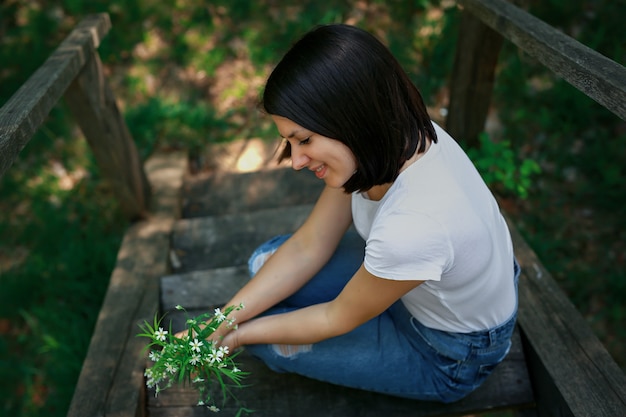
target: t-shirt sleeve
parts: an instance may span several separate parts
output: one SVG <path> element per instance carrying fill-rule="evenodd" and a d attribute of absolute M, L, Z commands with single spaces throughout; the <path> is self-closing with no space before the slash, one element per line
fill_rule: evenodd
<path fill-rule="evenodd" d="M 377 218 L 372 227 L 366 246 L 364 265 L 369 272 L 377 277 L 396 280 L 428 280 L 439 281 L 443 273 L 452 262 L 452 252 L 449 235 L 444 227 L 431 217 L 422 214 L 410 212 L 393 212 Z"/>

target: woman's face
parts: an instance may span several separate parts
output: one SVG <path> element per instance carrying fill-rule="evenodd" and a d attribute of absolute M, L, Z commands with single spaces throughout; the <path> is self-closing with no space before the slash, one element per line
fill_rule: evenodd
<path fill-rule="evenodd" d="M 287 118 L 280 116 L 272 115 L 272 119 L 276 125 L 281 136 L 291 144 L 291 157 L 293 169 L 298 170 L 306 168 L 312 171 L 319 179 L 323 179 L 328 186 L 335 188 L 341 188 L 355 172 L 357 168 L 356 158 L 350 149 L 340 141 L 326 137 L 306 129 Z"/>

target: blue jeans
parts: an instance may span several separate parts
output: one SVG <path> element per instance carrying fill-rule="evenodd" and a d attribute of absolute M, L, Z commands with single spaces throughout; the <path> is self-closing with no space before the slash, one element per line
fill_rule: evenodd
<path fill-rule="evenodd" d="M 274 371 L 295 373 L 318 380 L 349 387 L 412 399 L 451 402 L 461 399 L 480 385 L 509 351 L 511 344 L 510 339 L 516 322 L 516 313 L 505 323 L 488 331 L 461 334 L 427 328 L 412 317 L 400 300 L 383 313 L 346 334 L 311 345 L 301 346 L 267 345 L 249 345 L 245 348 Z M 363 262 L 365 242 L 355 233 L 348 233 L 342 240 L 332 258 L 312 280 L 296 293 L 263 314 L 278 314 L 334 299 Z M 290 235 L 275 237 L 259 247 L 250 258 L 249 265 L 252 276 L 263 263 Z M 513 261 L 515 283 L 520 275 L 519 265 Z"/>

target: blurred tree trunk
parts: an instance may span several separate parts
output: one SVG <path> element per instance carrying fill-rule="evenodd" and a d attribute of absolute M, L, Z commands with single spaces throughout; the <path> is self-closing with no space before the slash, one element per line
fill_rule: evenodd
<path fill-rule="evenodd" d="M 494 84 L 497 60 L 503 43 L 503 37 L 478 19 L 466 11 L 462 11 L 461 20 L 450 87 L 450 96 L 448 114 L 446 121 L 446 127 L 449 133 L 457 140 L 462 141 L 472 147 L 479 147 L 478 135 L 483 131 L 489 108 Z"/>

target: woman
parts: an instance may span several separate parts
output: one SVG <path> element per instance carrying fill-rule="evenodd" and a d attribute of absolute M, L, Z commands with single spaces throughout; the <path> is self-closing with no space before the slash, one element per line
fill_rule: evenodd
<path fill-rule="evenodd" d="M 306 222 L 292 235 L 276 237 L 260 247 L 250 259 L 251 281 L 234 296 L 229 305 L 245 304 L 245 309 L 234 313 L 239 330 L 220 328 L 218 337 L 231 351 L 243 345 L 275 371 L 295 373 L 336 384 L 408 398 L 449 402 L 459 400 L 477 387 L 508 352 L 517 309 L 516 281 L 519 270 L 515 262 L 509 232 L 493 196 L 465 154 L 449 135 L 430 121 L 420 94 L 385 46 L 365 31 L 346 25 L 332 25 L 315 28 L 296 43 L 275 68 L 267 82 L 261 103 L 287 144 L 280 158 L 290 157 L 294 170 L 309 169 L 326 185 Z M 360 238 L 347 230 L 353 224 Z"/>

